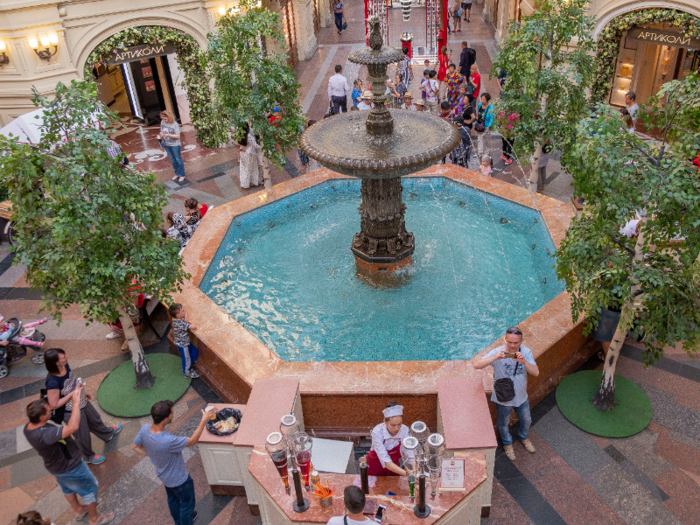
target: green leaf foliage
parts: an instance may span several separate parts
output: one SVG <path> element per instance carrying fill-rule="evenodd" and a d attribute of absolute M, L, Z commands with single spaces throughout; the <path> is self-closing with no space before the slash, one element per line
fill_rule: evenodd
<path fill-rule="evenodd" d="M 43 309 L 60 319 L 62 310 L 78 304 L 88 321 L 112 321 L 118 317 L 117 308 L 131 302 L 130 286 L 134 278 L 147 292 L 164 301 L 189 277 L 182 268 L 178 243 L 162 237 L 159 231 L 163 221 L 161 211 L 167 200 L 167 192 L 152 173 L 126 170 L 107 153 L 109 138 L 96 121 L 104 127 L 113 116 L 97 99 L 96 84 L 86 81 L 73 81 L 70 86 L 58 83 L 53 100 L 34 92 L 34 103 L 44 110 L 41 140 L 36 144 L 25 144 L 0 136 L 2 181 L 10 190 L 16 233 L 14 250 L 27 269 L 27 280 L 30 286 L 44 292 Z"/>
<path fill-rule="evenodd" d="M 304 125 L 304 116 L 298 101 L 300 85 L 296 81 L 296 76 L 287 63 L 287 56 L 273 50 L 286 48 L 279 15 L 264 8 L 258 8 L 253 0 L 245 0 L 238 4 L 242 10 L 237 14 L 230 12 L 220 18 L 217 24 L 218 31 L 209 37 L 209 48 L 208 52 L 210 73 L 214 80 L 213 101 L 218 119 L 216 126 L 219 134 L 230 130 L 235 139 L 241 138 L 241 127 L 247 121 L 259 137 L 265 156 L 279 166 L 284 152 L 297 146 L 298 137 Z M 266 115 L 275 107 L 279 107 L 281 120 L 272 125 Z"/>
<path fill-rule="evenodd" d="M 585 90 L 592 80 L 593 70 L 593 59 L 590 54 L 594 46 L 592 38 L 593 19 L 587 15 L 588 0 L 543 0 L 534 15 L 512 23 L 509 34 L 495 60 L 492 76 L 502 69 L 507 74 L 503 99 L 499 100 L 496 109 L 496 129 L 507 136 L 517 136 L 514 145 L 517 155 L 524 159 L 533 153 L 538 143 L 542 145 L 548 140 L 556 147 L 563 151 L 574 143 L 576 125 L 584 115 L 587 102 Z M 514 114 L 519 116 L 516 124 L 510 129 L 504 129 L 507 124 L 513 124 L 507 117 Z M 570 47 L 573 40 L 575 47 Z"/>
<path fill-rule="evenodd" d="M 574 178 L 575 194 L 584 196 L 587 204 L 583 213 L 574 218 L 555 256 L 557 273 L 571 295 L 574 322 L 581 316 L 589 316 L 593 322 L 586 328 L 589 333 L 598 321 L 602 308 L 636 304 L 638 324 L 645 332 L 645 363 L 651 364 L 662 355 L 664 346 L 682 342 L 685 350 L 691 355 L 700 342 L 700 176 L 691 159 L 700 151 L 700 78 L 692 73 L 687 79 L 665 83 L 658 95 L 641 108 L 639 118 L 648 134 L 658 139 L 641 140 L 638 135 L 628 133 L 617 111 L 603 104 L 597 106 L 596 113 L 582 121 L 578 128 L 577 146 L 566 155 Z M 618 230 L 637 214 L 647 217 L 640 222 L 639 230 L 643 240 L 643 256 L 637 265 L 632 262 L 636 239 L 629 239 Z M 634 297 L 631 289 L 635 283 L 640 286 L 641 295 Z"/>

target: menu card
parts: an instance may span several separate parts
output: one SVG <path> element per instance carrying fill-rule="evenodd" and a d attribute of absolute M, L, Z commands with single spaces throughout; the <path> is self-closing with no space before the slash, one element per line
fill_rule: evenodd
<path fill-rule="evenodd" d="M 448 459 L 443 459 L 440 491 L 465 491 L 465 460 L 458 458 L 452 458 Z"/>

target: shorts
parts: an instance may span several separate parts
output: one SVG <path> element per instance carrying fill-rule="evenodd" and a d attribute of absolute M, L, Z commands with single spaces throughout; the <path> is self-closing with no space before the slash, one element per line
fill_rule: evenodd
<path fill-rule="evenodd" d="M 85 462 L 81 461 L 79 465 L 72 469 L 61 474 L 53 474 L 62 490 L 64 495 L 68 496 L 74 494 L 78 494 L 83 499 L 83 503 L 86 505 L 96 502 L 98 491 L 98 481 L 89 469 Z"/>
<path fill-rule="evenodd" d="M 462 3 L 462 6 L 464 10 L 466 10 L 470 11 L 472 7 L 472 3 Z"/>

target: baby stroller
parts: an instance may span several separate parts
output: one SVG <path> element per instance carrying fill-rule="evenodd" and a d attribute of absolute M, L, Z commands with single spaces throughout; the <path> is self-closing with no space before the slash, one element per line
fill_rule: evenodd
<path fill-rule="evenodd" d="M 12 318 L 7 321 L 7 329 L 9 333 L 7 346 L 0 346 L 0 379 L 6 377 L 9 373 L 8 365 L 22 358 L 27 354 L 29 345 L 20 343 L 18 340 L 28 340 L 40 342 L 45 342 L 45 335 L 34 328 L 26 328 L 23 335 L 23 322 L 15 318 Z M 44 352 L 34 346 L 30 346 L 33 351 L 31 358 L 32 363 L 39 365 L 44 364 Z"/>

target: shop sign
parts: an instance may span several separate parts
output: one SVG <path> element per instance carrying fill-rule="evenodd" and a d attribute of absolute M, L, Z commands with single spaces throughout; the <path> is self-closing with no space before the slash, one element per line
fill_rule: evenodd
<path fill-rule="evenodd" d="M 634 27 L 628 32 L 627 39 L 629 40 L 681 48 L 692 49 L 700 49 L 700 38 L 685 36 L 680 33 L 666 30 L 653 29 L 638 27 Z"/>
<path fill-rule="evenodd" d="M 174 53 L 175 49 L 173 43 L 166 43 L 162 44 L 144 45 L 135 46 L 123 49 L 115 49 L 112 55 L 105 60 L 107 65 L 116 65 L 127 62 L 161 56 Z"/>

